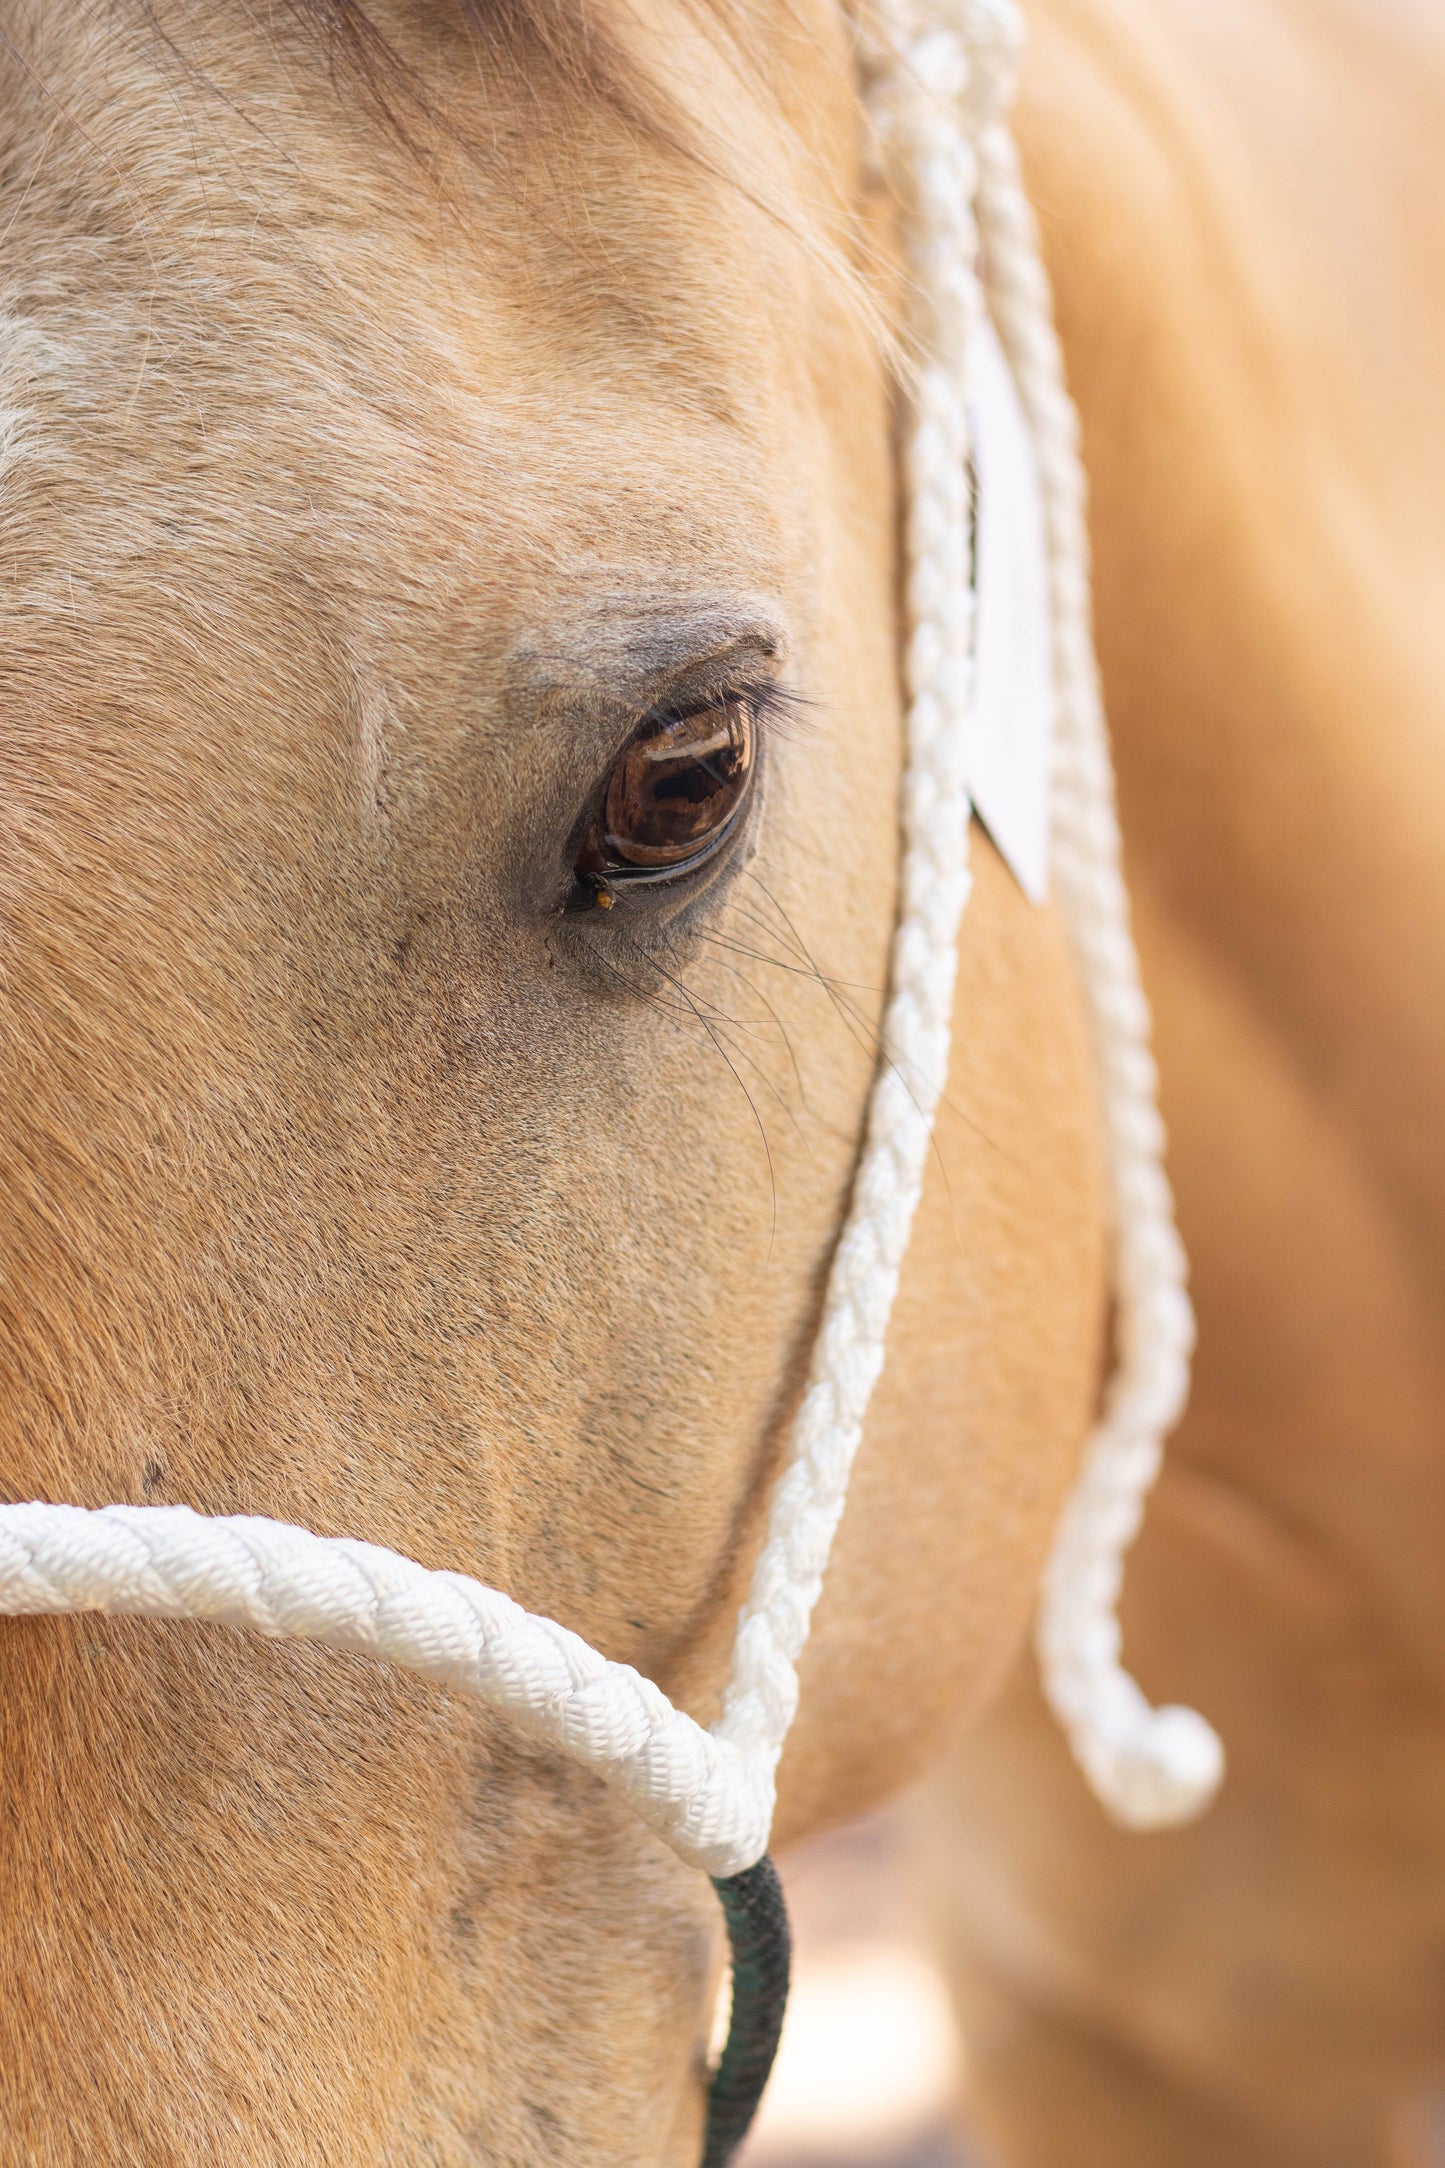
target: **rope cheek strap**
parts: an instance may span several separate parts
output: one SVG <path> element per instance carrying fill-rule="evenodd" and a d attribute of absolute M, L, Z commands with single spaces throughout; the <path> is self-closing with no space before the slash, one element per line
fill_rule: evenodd
<path fill-rule="evenodd" d="M 1187 1389 L 1193 1326 L 1166 1175 L 1145 1004 L 1129 929 L 1108 749 L 1092 648 L 1083 480 L 1036 236 L 1004 120 L 1021 28 L 1011 0 L 876 0 L 856 24 L 869 110 L 900 197 L 913 294 L 915 367 L 906 449 L 907 761 L 902 803 L 904 857 L 883 1042 L 851 1204 L 831 1269 L 822 1325 L 735 1642 L 732 1678 L 717 1726 L 705 1732 L 647 1679 L 464 1575 L 429 1571 L 396 1553 L 254 1517 L 206 1518 L 183 1508 L 0 1506 L 0 1614 L 99 1612 L 202 1620 L 354 1650 L 426 1674 L 504 1710 L 535 1739 L 592 1767 L 684 1859 L 715 1878 L 733 1949 L 733 2027 L 710 2096 L 705 2168 L 722 2168 L 747 2128 L 778 2043 L 787 1978 L 787 1926 L 767 1850 L 778 1762 L 797 1701 L 796 1661 L 805 1644 L 875 1382 L 948 1066 L 959 925 L 968 896 L 970 600 L 969 405 L 971 355 L 986 313 L 992 315 L 1015 374 L 1037 456 L 1046 520 L 1056 726 L 1052 865 L 1092 1011 L 1114 1199 L 1119 1363 L 1046 1572 L 1037 1640 L 1046 1691 L 1091 1785 L 1116 1818 L 1142 1828 L 1186 1819 L 1207 1804 L 1223 1772 L 1218 1738 L 1191 1710 L 1153 1710 L 1120 1663 L 1116 1607 L 1126 1552 Z"/>
<path fill-rule="evenodd" d="M 1117 1611 L 1125 1557 L 1162 1464 L 1163 1446 L 1188 1397 L 1195 1326 L 1168 1178 L 1149 1017 L 1130 929 L 1109 748 L 1092 639 L 1086 497 L 1075 410 L 1069 401 L 1036 230 L 1011 136 L 996 121 L 981 133 L 979 215 L 992 314 L 1012 364 L 1038 459 L 1046 523 L 1057 725 L 1051 853 L 1055 884 L 1070 926 L 1092 1015 L 1114 1209 L 1114 1286 L 1118 1359 L 1098 1426 L 1064 1510 L 1046 1571 L 1036 1639 L 1046 1694 L 1094 1791 L 1117 1820 L 1140 1830 L 1191 1820 L 1210 1803 L 1223 1777 L 1223 1748 L 1213 1729 L 1194 1711 L 1176 1706 L 1154 1710 L 1121 1664 Z"/>

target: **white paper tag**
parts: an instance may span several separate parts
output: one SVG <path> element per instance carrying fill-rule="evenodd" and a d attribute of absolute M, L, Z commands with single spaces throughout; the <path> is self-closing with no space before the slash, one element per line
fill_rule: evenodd
<path fill-rule="evenodd" d="M 1053 700 L 1048 566 L 1042 499 L 1034 448 L 1010 367 L 992 325 L 984 322 L 974 345 L 972 423 L 975 488 L 974 563 L 976 594 L 974 701 L 970 778 L 974 806 L 1027 896 L 1038 903 L 1047 897 Z"/>

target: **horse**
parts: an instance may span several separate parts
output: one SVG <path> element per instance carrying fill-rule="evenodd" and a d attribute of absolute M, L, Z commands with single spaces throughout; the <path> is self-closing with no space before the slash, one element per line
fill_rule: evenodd
<path fill-rule="evenodd" d="M 899 631 L 894 395 L 908 277 L 860 112 L 849 26 L 829 0 L 584 11 L 513 0 L 298 0 L 263 17 L 193 0 L 17 5 L 4 14 L 4 1063 L 6 1495 L 268 1513 L 471 1573 L 580 1630 L 709 1718 L 811 1345 L 874 1074 L 898 865 Z M 783 1842 L 893 1791 L 994 1700 L 930 1795 L 931 1848 L 982 2105 L 1018 2163 L 1429 2161 L 1440 2058 L 1435 1273 L 1434 623 L 1419 601 L 1438 563 L 1438 48 L 1408 9 L 1040 0 L 1022 124 L 1093 481 L 1101 660 L 1204 1344 L 1200 1380 L 1125 1616 L 1146 1673 L 1219 1717 L 1234 1764 L 1220 1807 L 1191 1834 L 1109 1837 L 1012 1668 L 1107 1342 L 1105 1193 L 1088 1022 L 1058 907 L 1028 903 L 981 834 L 960 949 L 953 1062 L 897 1309 L 780 1779 Z M 1 1634 L 3 2129 L 25 2163 L 695 2161 L 721 1934 L 708 1894 L 594 1779 L 443 1688 L 311 1645 L 89 1617 L 7 1621 Z M 727 750 L 728 782 L 659 811 L 649 776 L 685 776 L 697 737 Z"/>
<path fill-rule="evenodd" d="M 815 1328 L 875 1070 L 898 873 L 901 744 L 894 426 L 904 275 L 892 202 L 870 161 L 848 23 L 828 1 L 610 12 L 488 0 L 240 11 L 189 0 L 27 7 L 4 13 L 4 869 L 5 1495 L 266 1514 L 471 1575 L 576 1630 L 708 1719 Z M 0 1636 L 5 2141 L 25 2163 L 681 2163 L 697 2159 L 721 1937 L 712 1896 L 589 1774 L 439 1685 L 308 1644 L 242 1641 L 218 1627 L 90 1617 L 8 1620 Z M 1088 1027 L 1069 938 L 980 840 L 957 982 L 955 1052 L 888 1350 L 779 1785 L 783 1841 L 894 1790 L 1006 1672 L 1090 1412 L 1103 1330 L 1105 1213 Z"/>
<path fill-rule="evenodd" d="M 1122 1622 L 1143 1683 L 1176 1687 L 1219 1725 L 1231 1767 L 1217 1806 L 1190 1830 L 1143 1837 L 1113 1833 L 1077 1788 L 1024 1670 L 952 1760 L 926 1807 L 926 1872 L 972 2055 L 972 2104 L 1011 2165 L 1048 2167 L 1429 2168 L 1444 2157 L 1445 1983 L 1439 1963 L 1445 1878 L 1440 1285 L 1445 1274 L 1441 1146 L 1441 723 L 1445 470 L 1437 391 L 1445 365 L 1445 55 L 1438 13 L 1399 5 L 1042 0 L 1016 126 L 1044 231 L 1092 488 L 1099 654 L 1116 751 L 1131 897 L 1156 1024 L 1171 1161 L 1200 1327 L 1194 1390 L 1131 1567 Z"/>

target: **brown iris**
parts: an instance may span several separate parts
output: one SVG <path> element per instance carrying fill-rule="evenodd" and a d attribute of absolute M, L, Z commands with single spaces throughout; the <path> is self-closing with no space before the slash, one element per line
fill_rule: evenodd
<path fill-rule="evenodd" d="M 595 876 L 661 876 L 705 855 L 724 835 L 746 796 L 756 759 L 756 701 L 738 694 L 679 717 L 657 719 L 640 730 L 615 763 L 607 782 L 604 799 L 578 860 L 578 871 Z"/>

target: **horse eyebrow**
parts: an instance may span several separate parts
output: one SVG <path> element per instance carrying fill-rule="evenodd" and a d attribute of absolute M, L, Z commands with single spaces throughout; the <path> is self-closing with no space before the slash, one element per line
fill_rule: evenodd
<path fill-rule="evenodd" d="M 659 611 L 634 619 L 622 650 L 628 665 L 640 675 L 662 676 L 720 665 L 749 655 L 775 666 L 785 658 L 789 644 L 786 631 L 776 614 L 762 607 L 740 609 L 706 605 L 690 610 Z"/>
<path fill-rule="evenodd" d="M 749 664 L 757 674 L 772 676 L 785 667 L 791 643 L 779 614 L 764 603 L 738 605 L 713 602 L 628 608 L 620 601 L 586 613 L 559 639 L 523 639 L 513 650 L 507 678 L 514 693 L 556 695 L 604 692 L 616 701 L 643 710 L 683 697 L 720 691 L 727 679 Z"/>

